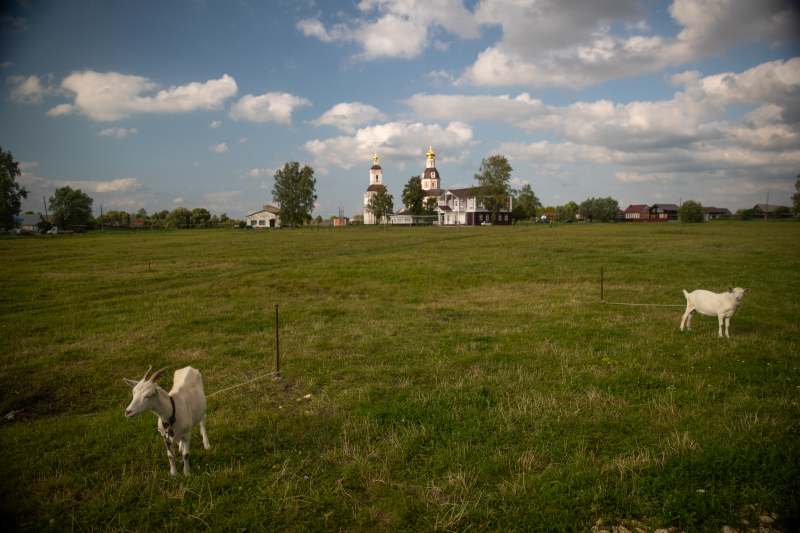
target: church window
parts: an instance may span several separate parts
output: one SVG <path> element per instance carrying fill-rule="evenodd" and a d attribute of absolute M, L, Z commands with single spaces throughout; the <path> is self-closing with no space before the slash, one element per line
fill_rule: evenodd
<path fill-rule="evenodd" d="M 436 178 L 436 173 L 434 172 L 432 172 L 431 175 L 432 178 Z"/>

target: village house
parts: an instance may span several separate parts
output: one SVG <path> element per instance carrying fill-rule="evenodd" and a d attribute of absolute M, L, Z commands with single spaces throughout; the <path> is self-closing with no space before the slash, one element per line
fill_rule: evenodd
<path fill-rule="evenodd" d="M 38 234 L 40 232 L 38 226 L 39 222 L 43 221 L 44 216 L 40 214 L 24 214 L 18 216 L 22 219 L 20 227 L 21 231 L 27 231 Z"/>
<path fill-rule="evenodd" d="M 705 212 L 705 220 L 714 220 L 723 217 L 731 216 L 732 213 L 726 208 L 707 207 L 703 207 L 703 211 Z"/>
<path fill-rule="evenodd" d="M 675 204 L 655 204 L 649 208 L 649 217 L 652 218 L 672 220 L 678 220 L 678 214 L 679 206 Z"/>
<path fill-rule="evenodd" d="M 334 221 L 334 226 L 349 226 L 350 224 L 350 219 L 346 217 L 341 217 L 343 218 L 335 218 Z"/>
<path fill-rule="evenodd" d="M 646 218 L 650 218 L 650 212 L 648 206 L 643 204 L 638 204 L 636 205 L 629 205 L 629 207 L 624 210 L 625 218 L 626 220 Z"/>
<path fill-rule="evenodd" d="M 753 209 L 754 210 L 762 214 L 766 214 L 768 218 L 773 218 L 773 212 L 780 207 L 784 207 L 776 204 L 756 204 Z M 785 212 L 782 216 L 789 218 L 792 217 L 791 210 Z"/>
<path fill-rule="evenodd" d="M 270 205 L 264 205 L 262 210 L 254 211 L 248 211 L 246 217 L 246 226 L 253 229 L 269 229 L 282 228 L 279 216 L 279 209 Z"/>

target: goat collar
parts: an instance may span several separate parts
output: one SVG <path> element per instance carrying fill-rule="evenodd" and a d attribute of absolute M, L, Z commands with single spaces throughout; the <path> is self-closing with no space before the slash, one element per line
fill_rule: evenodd
<path fill-rule="evenodd" d="M 168 394 L 171 403 L 172 409 L 172 413 L 168 421 L 161 421 L 163 429 L 167 432 L 170 437 L 174 436 L 174 432 L 172 428 L 176 420 L 175 411 L 175 405 L 174 400 L 171 395 Z"/>

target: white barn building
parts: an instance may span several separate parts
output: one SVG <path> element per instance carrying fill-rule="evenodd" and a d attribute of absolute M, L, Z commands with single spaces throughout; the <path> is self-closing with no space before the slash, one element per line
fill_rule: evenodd
<path fill-rule="evenodd" d="M 262 210 L 252 211 L 247 211 L 246 222 L 246 226 L 251 228 L 270 229 L 281 228 L 281 222 L 278 214 L 279 212 L 278 208 L 270 205 L 264 205 Z"/>

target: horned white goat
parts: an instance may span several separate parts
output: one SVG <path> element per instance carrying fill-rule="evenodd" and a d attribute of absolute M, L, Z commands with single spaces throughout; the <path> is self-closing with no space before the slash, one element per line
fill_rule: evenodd
<path fill-rule="evenodd" d="M 717 316 L 719 321 L 719 336 L 722 337 L 723 320 L 725 327 L 725 336 L 729 338 L 729 325 L 731 317 L 739 306 L 742 298 L 751 289 L 735 288 L 729 287 L 726 293 L 715 293 L 704 290 L 698 290 L 688 293 L 683 289 L 687 302 L 687 306 L 681 322 L 680 330 L 684 331 L 684 323 L 687 330 L 691 331 L 691 325 L 692 317 L 697 313 L 706 316 Z"/>
<path fill-rule="evenodd" d="M 206 399 L 200 372 L 190 366 L 177 370 L 174 375 L 173 389 L 168 394 L 156 384 L 156 380 L 171 367 L 167 367 L 157 371 L 148 380 L 147 375 L 153 367 L 150 366 L 141 381 L 123 379 L 126 384 L 132 388 L 133 399 L 125 411 L 126 418 L 131 419 L 144 412 L 151 411 L 159 418 L 158 430 L 164 438 L 172 476 L 176 475 L 176 459 L 173 447 L 173 439 L 178 442 L 178 447 L 184 461 L 183 468 L 184 475 L 190 475 L 189 460 L 189 450 L 191 429 L 199 424 L 205 450 L 210 448 L 205 424 L 206 414 Z"/>

